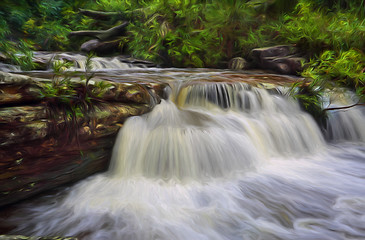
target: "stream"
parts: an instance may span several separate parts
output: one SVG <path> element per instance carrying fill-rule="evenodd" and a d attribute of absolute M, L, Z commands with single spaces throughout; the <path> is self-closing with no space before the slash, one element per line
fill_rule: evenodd
<path fill-rule="evenodd" d="M 82 239 L 113 240 L 129 239 L 220 240 L 224 239 L 256 240 L 294 239 L 307 240 L 365 239 L 365 137 L 364 110 L 360 107 L 331 111 L 325 128 L 320 128 L 311 116 L 301 110 L 297 101 L 288 95 L 289 88 L 275 83 L 275 76 L 266 75 L 262 81 L 252 84 L 260 75 L 209 69 L 169 69 L 126 67 L 122 71 L 117 64 L 107 71 L 105 63 L 96 74 L 98 78 L 116 81 L 167 81 L 172 88 L 166 93 L 169 97 L 154 107 L 153 111 L 141 116 L 129 118 L 119 132 L 108 172 L 92 176 L 69 187 L 62 188 L 57 192 L 20 205 L 17 211 L 4 220 L 17 227 L 10 233 L 15 234 L 43 236 L 76 236 Z M 353 94 L 345 92 L 323 99 L 324 106 L 346 106 L 357 101 Z M 48 73 L 34 72 L 29 74 L 35 76 L 42 76 Z"/>

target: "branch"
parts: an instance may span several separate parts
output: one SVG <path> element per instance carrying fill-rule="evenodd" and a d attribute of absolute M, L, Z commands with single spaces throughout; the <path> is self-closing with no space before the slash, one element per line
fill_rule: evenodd
<path fill-rule="evenodd" d="M 360 103 L 358 102 L 352 105 L 340 107 L 327 108 L 322 111 L 338 110 L 347 109 L 357 106 L 365 106 L 365 103 Z"/>
<path fill-rule="evenodd" d="M 70 37 L 75 36 L 86 36 L 93 37 L 97 38 L 102 41 L 107 40 L 113 37 L 117 36 L 121 36 L 124 31 L 124 30 L 129 23 L 130 22 L 125 22 L 115 27 L 111 28 L 107 30 L 92 30 L 78 31 L 70 32 L 68 36 Z"/>
<path fill-rule="evenodd" d="M 84 9 L 81 9 L 80 7 L 79 12 L 82 14 L 91 18 L 98 20 L 109 20 L 114 17 L 121 18 L 123 17 L 122 13 L 118 12 L 107 12 Z"/>

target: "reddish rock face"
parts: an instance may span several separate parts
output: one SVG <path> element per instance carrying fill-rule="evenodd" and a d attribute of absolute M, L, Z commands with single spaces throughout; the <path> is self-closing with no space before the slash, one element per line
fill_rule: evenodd
<path fill-rule="evenodd" d="M 109 86 L 101 91 L 94 85 L 89 86 L 97 99 L 90 109 L 72 117 L 65 112 L 66 108 L 58 107 L 57 98 L 52 99 L 51 105 L 42 93 L 42 89 L 50 81 L 0 72 L 0 206 L 12 203 L 49 189 L 85 178 L 97 172 L 105 171 L 108 166 L 116 134 L 127 117 L 143 114 L 151 110 L 154 103 L 159 102 L 164 84 L 159 85 L 155 83 L 150 86 L 146 83 L 116 83 L 108 82 L 103 85 Z M 79 88 L 83 83 L 75 83 L 75 88 Z"/>

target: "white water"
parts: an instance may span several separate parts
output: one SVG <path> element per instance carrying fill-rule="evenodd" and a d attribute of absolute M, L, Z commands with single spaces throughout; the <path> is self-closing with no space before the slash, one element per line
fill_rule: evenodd
<path fill-rule="evenodd" d="M 327 122 L 328 126 L 325 130 L 325 137 L 331 141 L 348 140 L 358 141 L 365 142 L 365 129 L 364 118 L 365 114 L 364 107 L 353 107 L 346 109 L 334 110 L 329 112 Z M 329 96 L 326 102 L 329 105 L 327 106 L 332 108 L 344 106 L 350 106 L 358 102 L 356 95 L 349 92 L 340 92 L 340 93 Z M 341 126 L 347 126 L 345 128 Z"/>
<path fill-rule="evenodd" d="M 357 139 L 346 143 L 339 133 L 336 144 L 327 145 L 319 129 L 311 117 L 301 111 L 296 103 L 278 94 L 269 94 L 266 90 L 246 87 L 248 85 L 215 83 L 208 85 L 195 85 L 183 88 L 178 96 L 179 108 L 172 101 L 164 101 L 149 114 L 128 119 L 118 137 L 110 169 L 107 173 L 91 177 L 67 189 L 58 196 L 45 197 L 41 203 L 24 206 L 21 212 L 7 220 L 18 224 L 15 234 L 79 236 L 84 239 L 265 239 L 365 239 L 365 145 Z M 347 132 L 348 126 L 339 124 L 337 131 Z M 356 118 L 363 117 L 361 112 L 357 112 Z M 361 125 L 355 128 L 362 130 Z"/>

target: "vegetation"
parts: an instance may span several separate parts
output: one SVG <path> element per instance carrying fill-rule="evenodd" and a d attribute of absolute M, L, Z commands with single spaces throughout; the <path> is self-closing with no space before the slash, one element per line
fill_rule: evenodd
<path fill-rule="evenodd" d="M 95 110 L 94 107 L 96 103 L 101 102 L 100 96 L 108 89 L 109 85 L 101 81 L 90 86 L 89 82 L 93 76 L 92 69 L 92 59 L 93 55 L 89 55 L 86 61 L 86 70 L 81 76 L 76 73 L 67 71 L 68 68 L 72 66 L 73 63 L 61 60 L 53 62 L 53 74 L 52 83 L 43 83 L 42 96 L 50 119 L 54 121 L 49 126 L 50 133 L 55 132 L 59 133 L 59 127 L 57 123 L 61 117 L 63 121 L 63 131 L 66 135 L 67 140 L 71 140 L 75 135 L 78 140 L 78 130 L 82 123 L 80 119 L 88 121 L 87 117 Z M 81 81 L 76 81 L 78 79 Z"/>
<path fill-rule="evenodd" d="M 251 48 L 280 44 L 295 44 L 309 60 L 302 75 L 313 80 L 310 84 L 295 85 L 297 97 L 302 99 L 302 106 L 310 112 L 317 112 L 318 98 L 324 88 L 336 86 L 348 87 L 357 91 L 362 97 L 364 93 L 365 81 L 364 69 L 365 65 L 365 0 L 346 1 L 342 0 L 295 0 L 291 1 L 279 0 L 223 0 L 219 1 L 207 0 L 141 0 L 137 1 L 121 0 L 76 1 L 68 0 L 21 0 L 16 2 L 9 0 L 3 0 L 0 4 L 0 51 L 6 54 L 13 63 L 22 65 L 25 70 L 35 67 L 31 60 L 32 55 L 30 50 L 77 50 L 84 39 L 69 41 L 67 36 L 70 31 L 90 29 L 106 29 L 119 24 L 125 19 L 130 21 L 126 36 L 120 38 L 120 43 L 128 53 L 138 58 L 148 59 L 166 66 L 183 67 L 215 67 L 226 66 L 226 62 L 233 57 L 241 57 L 250 58 Z M 77 13 L 80 7 L 94 10 L 120 12 L 119 16 L 106 21 L 96 21 Z"/>

